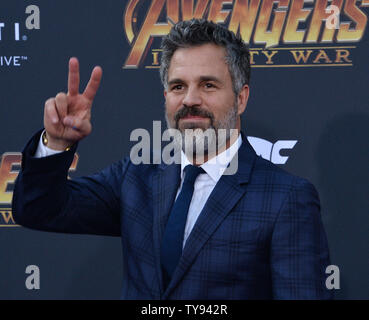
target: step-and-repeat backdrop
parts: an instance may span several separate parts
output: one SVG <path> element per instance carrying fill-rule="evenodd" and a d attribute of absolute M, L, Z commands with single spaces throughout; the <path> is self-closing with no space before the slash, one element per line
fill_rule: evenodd
<path fill-rule="evenodd" d="M 119 238 L 39 232 L 23 228 L 14 222 L 11 209 L 12 192 L 19 168 L 23 146 L 33 134 L 43 126 L 43 109 L 45 100 L 67 89 L 68 59 L 74 56 L 80 59 L 81 87 L 86 85 L 93 67 L 100 64 L 104 71 L 102 82 L 94 103 L 92 115 L 93 133 L 80 144 L 70 171 L 70 177 L 92 174 L 128 154 L 132 145 L 129 134 L 136 128 L 152 129 L 154 121 L 164 121 L 163 92 L 158 73 L 161 37 L 168 32 L 173 22 L 202 17 L 223 24 L 235 32 L 239 32 L 250 46 L 252 68 L 251 95 L 242 123 L 243 129 L 258 154 L 288 171 L 307 178 L 316 186 L 321 199 L 322 215 L 330 246 L 332 268 L 327 271 L 327 277 L 334 274 L 334 289 L 337 299 L 368 299 L 369 241 L 368 237 L 369 129 L 369 34 L 368 30 L 369 0 L 236 0 L 232 1 L 210 0 L 108 0 L 75 1 L 69 0 L 43 1 L 1 0 L 0 5 L 0 260 L 0 299 L 118 299 L 122 283 L 122 256 Z"/>

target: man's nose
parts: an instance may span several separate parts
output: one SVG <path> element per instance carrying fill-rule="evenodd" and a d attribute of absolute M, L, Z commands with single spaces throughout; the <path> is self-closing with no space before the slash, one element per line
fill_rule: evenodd
<path fill-rule="evenodd" d="M 201 101 L 202 102 L 199 90 L 197 88 L 190 87 L 187 91 L 183 100 L 182 103 L 188 107 L 198 106 L 201 105 Z"/>

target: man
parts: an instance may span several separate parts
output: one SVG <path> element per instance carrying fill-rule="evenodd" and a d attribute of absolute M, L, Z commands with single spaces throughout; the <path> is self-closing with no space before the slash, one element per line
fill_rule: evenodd
<path fill-rule="evenodd" d="M 161 76 L 163 82 L 168 126 L 181 132 L 182 146 L 188 146 L 187 129 L 195 129 L 195 137 L 205 130 L 213 128 L 217 134 L 203 145 L 204 159 L 199 161 L 195 152 L 188 153 L 185 147 L 181 152 L 181 164 L 135 164 L 127 158 L 92 176 L 67 180 L 67 173 L 79 141 L 91 132 L 90 109 L 102 75 L 101 67 L 95 67 L 85 91 L 79 95 L 79 74 L 78 61 L 73 57 L 69 64 L 68 94 L 60 93 L 45 103 L 44 120 L 45 131 L 41 130 L 32 138 L 23 151 L 22 168 L 16 182 L 13 201 L 13 214 L 16 221 L 27 227 L 46 231 L 122 236 L 123 253 L 123 299 L 326 299 L 332 296 L 325 286 L 325 269 L 329 264 L 327 241 L 320 216 L 318 195 L 313 186 L 305 180 L 288 174 L 271 163 L 257 156 L 240 130 L 240 115 L 244 112 L 249 95 L 250 62 L 248 49 L 241 39 L 223 27 L 207 21 L 194 19 L 175 25 L 163 41 Z M 226 174 L 236 157 L 239 165 L 235 174 Z M 218 129 L 228 129 L 228 133 L 223 140 Z"/>

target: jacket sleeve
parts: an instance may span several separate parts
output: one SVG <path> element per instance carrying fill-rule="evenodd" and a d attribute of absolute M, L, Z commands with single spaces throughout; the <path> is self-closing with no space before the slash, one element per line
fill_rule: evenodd
<path fill-rule="evenodd" d="M 73 159 L 77 146 L 74 146 L 71 150 L 47 157 L 39 158 L 33 158 L 42 130 L 32 137 L 22 152 L 22 166 L 15 183 L 13 194 L 12 207 L 13 218 L 19 224 L 26 227 L 39 230 L 55 232 L 120 236 L 120 193 L 123 179 L 129 164 L 128 158 L 113 164 L 100 172 L 90 176 L 78 178 L 72 180 L 67 178 L 68 171 Z"/>
<path fill-rule="evenodd" d="M 281 208 L 274 227 L 272 238 L 270 255 L 273 292 L 274 299 L 333 299 L 333 291 L 326 289 L 325 280 L 328 275 L 325 274 L 326 267 L 330 265 L 328 244 L 327 239 L 321 219 L 319 197 L 317 192 L 313 185 L 304 179 L 298 179 L 291 189 Z"/>

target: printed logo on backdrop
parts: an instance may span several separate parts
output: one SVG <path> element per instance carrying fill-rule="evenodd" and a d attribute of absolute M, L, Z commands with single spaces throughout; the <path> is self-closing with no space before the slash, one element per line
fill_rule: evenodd
<path fill-rule="evenodd" d="M 0 227 L 13 227 L 20 226 L 15 223 L 13 218 L 12 211 L 12 207 L 11 203 L 13 194 L 14 184 L 19 172 L 21 164 L 22 154 L 19 152 L 7 152 L 2 155 L 0 165 Z M 72 172 L 76 170 L 79 158 L 78 154 L 75 153 L 73 161 L 68 172 Z"/>
<path fill-rule="evenodd" d="M 248 136 L 247 138 L 250 143 L 255 151 L 257 155 L 258 155 L 265 159 L 270 161 L 275 164 L 285 164 L 289 157 L 281 155 L 282 150 L 288 150 L 293 149 L 298 141 L 296 140 L 279 140 L 274 143 L 267 140 L 256 137 Z"/>
<path fill-rule="evenodd" d="M 326 67 L 330 66 L 343 67 L 348 67 L 353 65 L 352 53 L 364 35 L 368 17 L 369 0 L 313 0 L 309 1 L 299 0 L 232 0 L 187 0 L 131 0 L 127 3 L 123 19 L 124 31 L 131 49 L 122 68 L 135 68 L 144 67 L 148 69 L 160 68 L 160 40 L 163 35 L 167 34 L 174 23 L 193 18 L 204 18 L 224 25 L 230 30 L 241 35 L 244 41 L 250 45 L 251 67 Z"/>
<path fill-rule="evenodd" d="M 12 21 L 10 18 L 6 21 L 0 21 L 0 46 L 2 49 L 0 55 L 0 68 L 13 67 L 21 67 L 30 58 L 26 55 L 22 55 L 22 52 L 17 53 L 11 52 L 7 49 L 11 43 L 12 48 L 17 48 L 17 44 L 21 44 L 23 42 L 28 41 L 31 37 L 32 32 L 40 29 L 40 8 L 36 5 L 29 5 L 24 9 L 25 17 L 23 21 Z"/>

